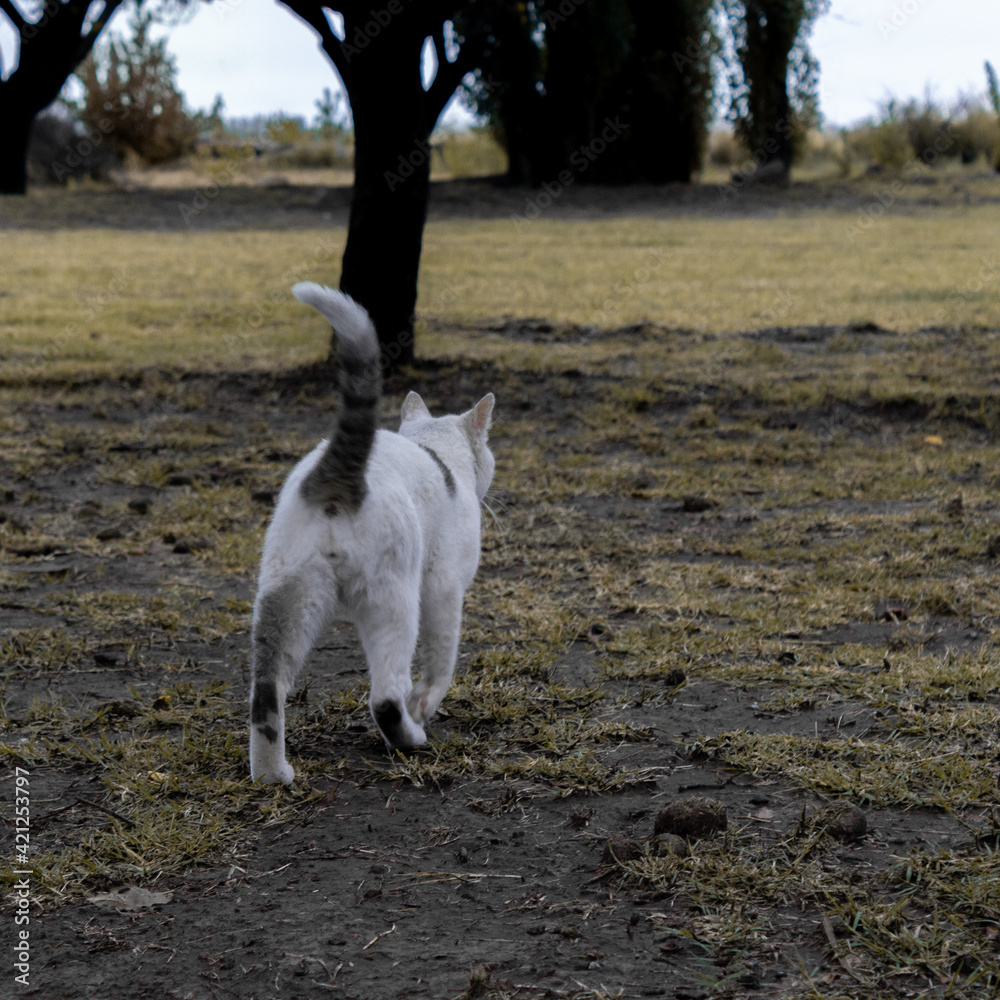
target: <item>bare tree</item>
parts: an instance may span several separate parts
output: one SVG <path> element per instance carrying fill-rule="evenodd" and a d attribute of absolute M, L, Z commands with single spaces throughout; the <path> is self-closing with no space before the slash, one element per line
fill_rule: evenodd
<path fill-rule="evenodd" d="M 43 3 L 22 1 L 22 10 L 11 0 L 0 0 L 0 10 L 18 34 L 17 66 L 0 85 L 0 194 L 24 194 L 26 189 L 26 159 L 32 124 L 36 115 L 55 100 L 68 77 L 90 52 L 97 39 L 123 0 L 82 0 L 47 0 Z"/>

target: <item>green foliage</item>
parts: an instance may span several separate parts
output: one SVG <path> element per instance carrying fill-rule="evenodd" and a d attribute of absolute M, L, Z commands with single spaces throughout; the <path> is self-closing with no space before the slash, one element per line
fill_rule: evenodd
<path fill-rule="evenodd" d="M 986 60 L 985 64 L 988 86 L 988 91 L 991 105 L 995 113 L 1000 117 L 1000 86 L 998 83 L 996 71 L 990 62 Z"/>
<path fill-rule="evenodd" d="M 996 71 L 990 62 L 986 60 L 985 67 L 988 84 L 988 92 L 991 106 L 998 122 L 1000 122 L 1000 86 L 998 82 Z M 989 153 L 993 166 L 1000 171 L 1000 141 L 996 139 Z"/>
<path fill-rule="evenodd" d="M 596 0 L 568 9 L 565 3 L 543 2 L 528 5 L 501 1 L 474 6 L 457 24 L 463 44 L 479 46 L 483 54 L 466 99 L 472 109 L 487 119 L 508 154 L 510 180 L 537 184 L 552 180 L 569 168 L 575 182 L 686 181 L 699 165 L 706 143 L 714 92 L 714 62 L 720 50 L 711 17 L 712 0 L 687 0 L 667 5 L 642 4 L 628 0 Z M 621 119 L 628 131 L 594 147 L 608 122 Z M 581 151 L 590 149 L 598 155 L 581 157 Z"/>
<path fill-rule="evenodd" d="M 305 123 L 303 118 L 282 115 L 268 121 L 266 128 L 268 138 L 273 142 L 280 144 L 292 144 L 300 140 L 305 130 Z"/>
<path fill-rule="evenodd" d="M 899 170 L 913 162 L 922 167 L 934 167 L 945 161 L 959 159 L 964 163 L 973 163 L 981 157 L 992 163 L 1000 138 L 1000 122 L 997 117 L 979 105 L 966 103 L 947 112 L 926 95 L 922 100 L 911 99 L 905 102 L 892 98 L 883 104 L 877 117 L 865 121 L 848 133 L 846 140 L 851 151 L 862 159 L 884 168 Z"/>
<path fill-rule="evenodd" d="M 344 132 L 350 126 L 350 109 L 343 91 L 331 92 L 330 88 L 324 88 L 322 97 L 315 102 L 317 113 L 315 125 L 321 136 L 326 139 L 331 139 L 336 135 Z"/>
<path fill-rule="evenodd" d="M 154 17 L 150 11 L 138 10 L 131 21 L 132 38 L 126 40 L 110 39 L 93 50 L 75 72 L 85 91 L 83 100 L 73 108 L 85 126 L 106 136 L 108 144 L 121 155 L 132 154 L 148 164 L 173 161 L 192 149 L 199 130 L 199 123 L 187 113 L 182 96 L 176 86 L 176 65 L 166 49 L 166 39 L 152 40 L 149 35 Z"/>

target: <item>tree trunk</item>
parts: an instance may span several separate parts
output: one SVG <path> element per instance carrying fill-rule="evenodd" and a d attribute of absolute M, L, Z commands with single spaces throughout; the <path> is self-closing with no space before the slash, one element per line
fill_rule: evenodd
<path fill-rule="evenodd" d="M 0 95 L 0 136 L 4 137 L 0 145 L 0 194 L 24 195 L 26 191 L 27 177 L 27 152 L 34 116 L 34 110 L 20 105 L 9 106 Z"/>
<path fill-rule="evenodd" d="M 752 127 L 746 138 L 757 167 L 746 179 L 781 185 L 788 185 L 793 154 L 791 105 L 787 88 L 789 57 L 801 23 L 801 17 L 788 9 L 789 5 L 782 0 L 754 0 L 746 3 L 746 45 L 742 55 L 744 73 L 749 79 L 749 99 Z"/>
<path fill-rule="evenodd" d="M 4 12 L 19 34 L 20 42 L 17 68 L 0 85 L 0 194 L 24 194 L 26 189 L 27 148 L 35 115 L 55 100 L 67 78 L 89 53 L 98 36 L 123 0 L 106 0 L 96 17 L 89 19 L 93 0 L 65 0 L 59 3 L 45 4 L 38 22 L 27 22 L 12 5 L 4 4 Z"/>
<path fill-rule="evenodd" d="M 355 129 L 355 176 L 340 287 L 367 308 L 374 322 L 382 348 L 383 366 L 389 368 L 412 363 L 414 357 L 413 332 L 423 228 L 426 220 L 431 151 L 428 141 L 433 122 L 428 120 L 426 95 L 420 83 L 421 38 L 411 32 L 402 16 L 350 62 L 350 97 Z"/>

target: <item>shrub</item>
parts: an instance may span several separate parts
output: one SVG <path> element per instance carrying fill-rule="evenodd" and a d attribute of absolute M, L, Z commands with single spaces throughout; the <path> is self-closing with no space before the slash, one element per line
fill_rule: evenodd
<path fill-rule="evenodd" d="M 81 121 L 90 129 L 99 129 L 107 135 L 109 145 L 120 155 L 134 154 L 147 163 L 154 164 L 176 159 L 193 148 L 199 129 L 199 123 L 187 114 L 175 83 L 176 66 L 166 50 L 166 40 L 153 41 L 148 37 L 153 15 L 140 9 L 132 20 L 133 37 L 129 40 L 111 39 L 94 50 L 75 72 L 85 90 L 83 101 L 74 107 Z"/>
<path fill-rule="evenodd" d="M 32 184 L 65 184 L 71 179 L 78 180 L 88 177 L 96 180 L 105 178 L 108 171 L 119 164 L 119 160 L 107 143 L 104 133 L 99 129 L 87 131 L 82 125 L 58 110 L 48 109 L 35 119 L 29 145 L 27 162 L 29 179 Z"/>
<path fill-rule="evenodd" d="M 958 153 L 963 163 L 974 163 L 982 157 L 991 168 L 996 162 L 1000 147 L 1000 124 L 996 115 L 980 107 L 970 107 L 964 119 L 954 124 L 954 132 Z"/>

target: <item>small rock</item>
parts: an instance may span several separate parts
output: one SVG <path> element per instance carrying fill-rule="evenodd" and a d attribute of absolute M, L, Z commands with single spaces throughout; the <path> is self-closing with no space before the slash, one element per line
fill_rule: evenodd
<path fill-rule="evenodd" d="M 963 495 L 959 494 L 950 499 L 942 505 L 942 512 L 950 516 L 958 516 L 962 514 L 964 507 Z"/>
<path fill-rule="evenodd" d="M 141 711 L 141 707 L 137 702 L 129 700 L 112 700 L 96 706 L 96 711 L 102 711 L 109 716 L 118 716 L 126 718 L 131 718 L 139 715 Z M 103 654 L 95 654 L 95 662 L 98 656 Z"/>
<path fill-rule="evenodd" d="M 829 804 L 816 815 L 815 820 L 817 825 L 825 828 L 826 832 L 835 839 L 842 841 L 849 841 L 861 838 L 867 833 L 867 818 L 865 813 L 855 805 L 845 800 L 839 800 Z"/>
<path fill-rule="evenodd" d="M 702 796 L 692 796 L 676 800 L 664 806 L 657 817 L 654 828 L 654 835 L 665 834 L 674 834 L 685 839 L 705 839 L 717 832 L 726 830 L 728 826 L 728 816 L 725 804 L 716 799 Z"/>
<path fill-rule="evenodd" d="M 681 667 L 674 667 L 663 677 L 664 686 L 671 689 L 677 688 L 686 682 L 686 673 Z"/>
<path fill-rule="evenodd" d="M 696 494 L 686 495 L 682 498 L 682 510 L 685 512 L 702 512 L 713 509 L 718 506 L 715 501 L 704 495 Z"/>
<path fill-rule="evenodd" d="M 204 550 L 211 547 L 209 542 L 202 538 L 185 538 L 177 539 L 173 547 L 173 553 L 188 554 Z"/>
<path fill-rule="evenodd" d="M 149 512 L 151 504 L 149 500 L 138 498 L 129 501 L 127 506 L 132 511 L 140 515 L 145 515 Z"/>
<path fill-rule="evenodd" d="M 105 541 L 117 539 L 121 539 L 123 537 L 123 533 L 119 527 L 115 526 L 110 526 L 112 527 L 104 528 L 96 533 L 96 538 L 101 541 Z"/>
<path fill-rule="evenodd" d="M 671 833 L 663 833 L 653 837 L 649 842 L 651 855 L 661 857 L 671 855 L 679 857 L 685 857 L 690 853 L 687 842 L 681 837 Z"/>
<path fill-rule="evenodd" d="M 602 867 L 609 867 L 622 862 L 632 861 L 642 856 L 643 850 L 641 843 L 623 835 L 617 834 L 609 838 L 605 844 L 600 862 Z"/>

